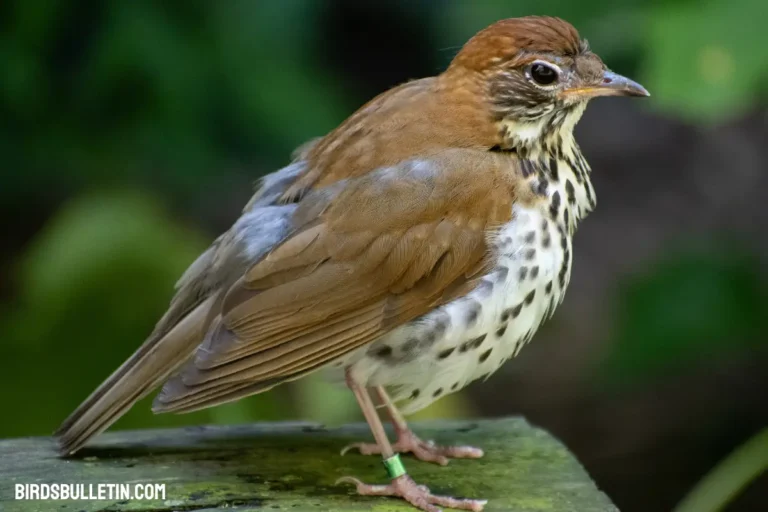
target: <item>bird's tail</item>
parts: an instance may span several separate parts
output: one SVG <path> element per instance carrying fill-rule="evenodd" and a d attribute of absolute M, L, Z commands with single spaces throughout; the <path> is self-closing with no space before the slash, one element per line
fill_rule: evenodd
<path fill-rule="evenodd" d="M 106 429 L 126 412 L 132 405 L 155 389 L 190 357 L 203 337 L 206 327 L 210 320 L 210 312 L 217 297 L 209 297 L 185 315 L 170 329 L 157 331 L 121 366 L 96 389 L 63 423 L 54 434 L 58 441 L 60 454 L 70 455 L 79 449 L 91 438 Z"/>

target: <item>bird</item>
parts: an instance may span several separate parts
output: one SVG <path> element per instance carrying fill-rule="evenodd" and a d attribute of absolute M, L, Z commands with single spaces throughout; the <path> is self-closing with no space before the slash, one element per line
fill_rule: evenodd
<path fill-rule="evenodd" d="M 321 371 L 343 380 L 354 394 L 376 442 L 349 445 L 365 454 L 380 454 L 390 480 L 386 485 L 366 484 L 352 477 L 341 478 L 361 495 L 400 497 L 421 510 L 433 512 L 442 507 L 481 511 L 486 501 L 437 495 L 411 478 L 398 455 L 409 451 L 419 459 L 443 465 L 451 458 L 483 457 L 482 449 L 466 446 L 440 446 L 420 439 L 408 426 L 404 416 L 489 375 L 518 353 L 562 302 L 571 276 L 574 232 L 597 204 L 589 167 L 572 133 L 590 100 L 604 96 L 650 96 L 640 84 L 609 70 L 570 23 L 555 17 L 531 16 L 500 20 L 472 36 L 440 75 L 406 82 L 375 97 L 330 132 L 297 148 L 287 166 L 262 178 L 240 217 L 181 275 L 169 307 L 145 342 L 65 420 L 55 434 L 61 455 L 67 457 L 112 424 L 137 401 L 160 387 L 152 411 L 184 413 L 230 402 Z M 389 441 L 377 408 L 386 410 L 398 439 Z"/>

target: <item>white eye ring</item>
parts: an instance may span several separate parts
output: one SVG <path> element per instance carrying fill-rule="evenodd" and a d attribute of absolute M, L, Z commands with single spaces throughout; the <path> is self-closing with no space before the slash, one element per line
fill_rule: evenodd
<path fill-rule="evenodd" d="M 560 67 L 548 61 L 542 60 L 535 60 L 526 67 L 525 75 L 528 80 L 538 87 L 547 89 L 552 88 L 557 85 L 559 80 L 563 73 Z M 545 75 L 543 76 L 537 76 L 537 70 L 541 70 L 554 71 L 554 74 Z M 547 82 L 548 81 L 551 77 L 551 81 Z"/>

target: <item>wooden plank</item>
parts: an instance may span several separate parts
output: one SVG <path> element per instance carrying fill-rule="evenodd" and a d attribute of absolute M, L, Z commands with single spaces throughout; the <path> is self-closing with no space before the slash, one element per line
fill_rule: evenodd
<path fill-rule="evenodd" d="M 340 448 L 355 440 L 371 440 L 366 425 L 352 425 L 331 429 L 308 423 L 271 423 L 265 424 L 115 432 L 102 435 L 71 460 L 57 458 L 51 438 L 25 438 L 0 441 L 0 510 L 12 512 L 44 512 L 55 510 L 70 512 L 127 511 L 155 512 L 204 510 L 377 511 L 404 511 L 415 510 L 399 500 L 356 496 L 351 486 L 333 484 L 341 476 L 352 475 L 370 483 L 387 482 L 378 456 L 364 456 L 353 452 L 341 457 Z M 482 447 L 487 455 L 481 460 L 453 460 L 446 468 L 404 457 L 405 464 L 412 477 L 437 493 L 488 499 L 487 511 L 539 512 L 543 511 L 594 512 L 616 512 L 615 506 L 595 485 L 578 462 L 561 443 L 542 430 L 533 428 L 520 417 L 494 420 L 417 423 L 414 430 L 425 438 L 444 443 L 470 444 Z M 110 483 L 166 483 L 165 500 L 18 501 L 13 498 L 16 483 L 68 483 L 87 484 Z"/>

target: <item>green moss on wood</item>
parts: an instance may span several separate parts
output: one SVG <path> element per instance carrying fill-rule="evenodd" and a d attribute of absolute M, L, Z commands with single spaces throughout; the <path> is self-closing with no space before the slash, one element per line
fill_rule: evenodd
<path fill-rule="evenodd" d="M 238 426 L 116 432 L 101 436 L 73 460 L 57 459 L 51 438 L 31 438 L 0 441 L 0 510 L 27 512 L 131 511 L 156 512 L 214 509 L 312 511 L 413 511 L 411 507 L 397 499 L 358 497 L 351 486 L 333 484 L 340 476 L 351 475 L 371 483 L 387 481 L 379 457 L 350 453 L 342 457 L 338 452 L 349 442 L 371 438 L 364 424 L 327 430 L 317 425 L 301 423 L 279 423 Z M 425 437 L 443 443 L 473 444 L 482 447 L 487 455 L 481 460 L 453 460 L 446 468 L 405 457 L 404 462 L 412 477 L 435 492 L 490 500 L 487 511 L 544 512 L 616 512 L 606 495 L 600 492 L 574 457 L 555 438 L 517 418 L 472 422 L 432 422 L 415 425 L 415 430 Z M 107 502 L 103 501 L 13 501 L 14 483 L 166 483 L 166 501 Z"/>

